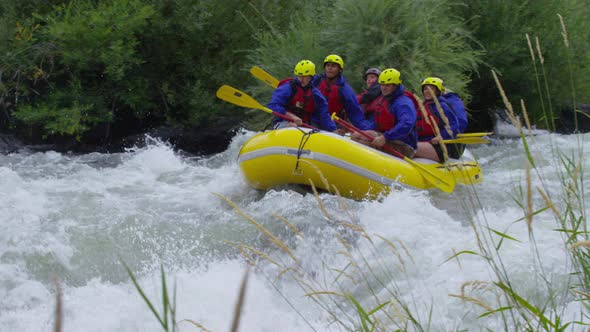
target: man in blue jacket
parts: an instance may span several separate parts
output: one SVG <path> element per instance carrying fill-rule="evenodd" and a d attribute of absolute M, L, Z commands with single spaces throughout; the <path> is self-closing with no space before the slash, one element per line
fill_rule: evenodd
<path fill-rule="evenodd" d="M 293 121 L 285 121 L 284 119 L 276 117 L 274 121 L 274 129 L 291 126 L 299 126 L 304 123 L 314 126 L 327 131 L 336 131 L 336 126 L 328 112 L 328 106 L 326 100 L 319 90 L 312 86 L 311 82 L 315 74 L 315 65 L 310 60 L 302 60 L 296 64 L 294 70 L 295 78 L 285 81 L 275 89 L 268 106 L 271 110 L 289 117 Z"/>
<path fill-rule="evenodd" d="M 400 72 L 393 68 L 388 68 L 381 73 L 378 80 L 382 94 L 368 105 L 367 109 L 374 113 L 374 122 L 369 130 L 364 131 L 365 134 L 372 137 L 372 140 L 367 139 L 364 135 L 356 132 L 351 135 L 351 139 L 387 152 L 389 149 L 393 149 L 409 158 L 414 156 L 417 145 L 416 118 L 416 109 L 414 103 L 409 96 L 405 95 Z"/>
<path fill-rule="evenodd" d="M 369 129 L 369 123 L 364 120 L 363 112 L 359 104 L 355 93 L 342 74 L 344 67 L 344 63 L 341 57 L 334 54 L 330 54 L 324 60 L 324 73 L 313 78 L 312 85 L 318 89 L 328 101 L 328 110 L 331 115 L 335 113 L 339 117 L 348 121 L 361 130 Z"/>

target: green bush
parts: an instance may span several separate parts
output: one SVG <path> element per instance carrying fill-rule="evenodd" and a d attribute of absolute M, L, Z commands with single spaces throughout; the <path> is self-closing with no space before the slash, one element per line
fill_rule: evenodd
<path fill-rule="evenodd" d="M 364 2 L 349 0 L 292 2 L 283 0 L 227 1 L 156 0 L 56 1 L 25 0 L 0 2 L 0 37 L 8 43 L 0 43 L 0 106 L 12 120 L 29 119 L 26 125 L 47 129 L 46 123 L 34 123 L 37 118 L 52 121 L 53 117 L 29 117 L 32 110 L 71 109 L 76 105 L 92 105 L 93 119 L 80 118 L 79 127 L 55 123 L 53 132 L 80 135 L 107 122 L 124 125 L 128 121 L 154 125 L 165 122 L 194 127 L 203 126 L 218 117 L 225 117 L 233 106 L 214 98 L 215 92 L 220 85 L 229 84 L 253 94 L 264 104 L 272 91 L 250 77 L 248 70 L 252 65 L 260 66 L 279 78 L 291 76 L 294 64 L 303 57 L 314 61 L 321 73 L 322 61 L 327 54 L 336 53 L 342 56 L 346 64 L 344 74 L 358 92 L 362 87 L 361 75 L 369 67 L 394 67 L 400 70 L 406 87 L 416 91 L 422 78 L 433 75 L 441 76 L 449 87 L 468 99 L 473 95 L 474 107 L 488 108 L 501 107 L 489 68 L 500 73 L 511 97 L 527 99 L 532 121 L 550 127 L 545 114 L 574 102 L 588 102 L 590 83 L 584 78 L 589 74 L 590 42 L 582 37 L 590 27 L 590 7 L 579 1 L 543 0 L 539 2 L 521 2 L 482 0 L 463 2 L 443 1 L 379 0 Z M 526 32 L 534 39 L 538 35 L 547 65 L 534 67 L 525 40 Z M 549 33 L 547 26 L 559 22 L 556 12 L 564 17 L 572 43 L 569 48 L 563 48 L 564 37 Z M 561 75 L 568 66 L 575 76 Z M 252 112 L 261 118 L 269 119 L 267 114 Z M 249 113 L 242 112 L 230 116 L 243 117 Z M 548 82 L 539 81 L 538 77 L 548 77 Z M 550 104 L 543 104 L 551 94 Z"/>
<path fill-rule="evenodd" d="M 479 0 L 466 2 L 457 8 L 472 32 L 478 45 L 484 45 L 486 54 L 485 59 L 486 66 L 493 68 L 502 76 L 504 86 L 516 104 L 522 99 L 526 100 L 531 121 L 540 125 L 552 127 L 545 115 L 565 105 L 572 107 L 574 98 L 578 102 L 587 102 L 590 95 L 590 83 L 585 79 L 590 73 L 590 63 L 588 59 L 590 48 L 590 41 L 587 37 L 587 32 L 590 28 L 590 22 L 587 18 L 590 13 L 590 9 L 586 3 L 574 0 L 566 1 L 549 0 L 516 2 L 505 0 Z M 490 70 L 484 67 L 479 70 L 479 76 L 475 78 L 470 87 L 478 105 L 486 105 L 490 107 L 501 107 Z M 540 40 L 541 53 L 546 64 L 544 69 L 532 67 L 531 53 L 527 44 L 526 33 L 531 37 L 533 50 L 538 61 L 539 56 L 535 36 Z M 564 36 L 553 32 L 560 23 L 557 14 L 561 14 L 565 19 L 570 41 L 570 48 L 564 48 Z M 537 84 L 537 80 L 543 75 L 542 70 L 546 71 L 549 91 Z M 554 109 L 548 110 L 549 104 L 543 104 L 549 95 Z M 568 66 L 571 66 L 575 78 L 567 74 Z"/>

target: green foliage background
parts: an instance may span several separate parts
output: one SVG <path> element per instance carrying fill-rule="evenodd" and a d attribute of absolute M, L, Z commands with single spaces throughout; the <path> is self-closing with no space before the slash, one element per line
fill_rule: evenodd
<path fill-rule="evenodd" d="M 499 72 L 503 83 L 516 106 L 519 98 L 526 99 L 532 121 L 543 127 L 542 99 L 547 96 L 538 89 L 525 34 L 539 38 L 546 65 L 542 68 L 548 77 L 552 103 L 556 108 L 576 102 L 588 102 L 590 83 L 584 78 L 590 74 L 589 6 L 574 0 L 507 1 L 503 0 L 446 1 L 420 0 L 325 1 L 243 0 L 212 1 L 176 0 L 151 0 L 59 1 L 22 0 L 0 2 L 0 71 L 0 112 L 4 114 L 5 126 L 48 135 L 72 136 L 82 140 L 87 132 L 99 132 L 108 137 L 113 126 L 129 132 L 165 123 L 197 128 L 204 127 L 221 117 L 232 117 L 236 122 L 252 116 L 269 117 L 261 112 L 242 112 L 214 97 L 219 85 L 228 84 L 253 94 L 264 104 L 272 92 L 249 76 L 248 69 L 253 65 L 260 66 L 279 78 L 290 76 L 295 62 L 304 58 L 314 61 L 320 71 L 323 57 L 335 52 L 345 59 L 345 77 L 360 92 L 362 73 L 369 67 L 394 67 L 400 70 L 405 84 L 416 91 L 423 76 L 443 76 L 447 86 L 458 92 L 476 108 L 491 109 L 500 106 L 499 94 L 491 77 L 491 68 Z M 564 47 L 564 37 L 554 32 L 559 25 L 558 12 L 566 21 L 570 48 Z"/>

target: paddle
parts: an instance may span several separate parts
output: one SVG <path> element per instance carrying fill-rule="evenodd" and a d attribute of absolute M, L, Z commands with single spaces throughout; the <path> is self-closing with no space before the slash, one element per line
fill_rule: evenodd
<path fill-rule="evenodd" d="M 291 122 L 295 122 L 294 120 L 287 116 L 277 112 L 273 111 L 257 102 L 256 100 L 247 94 L 228 85 L 223 85 L 216 91 L 216 96 L 221 99 L 236 105 L 249 108 L 262 110 L 263 111 L 274 115 L 278 117 Z M 312 129 L 316 129 L 316 128 L 307 124 L 303 123 L 300 126 Z"/>
<path fill-rule="evenodd" d="M 416 168 L 421 175 L 429 182 L 443 191 L 449 193 L 453 192 L 456 183 L 453 177 L 449 174 L 445 174 L 438 170 L 429 169 L 407 157 L 386 145 L 384 145 L 383 149 L 396 156 L 404 160 Z M 374 138 L 347 122 L 339 118 L 335 113 L 331 115 L 333 120 L 347 129 L 347 130 L 357 132 L 372 141 Z"/>
<path fill-rule="evenodd" d="M 478 132 L 474 133 L 466 133 L 458 134 L 457 136 L 458 138 L 475 137 L 480 137 L 492 135 L 495 134 L 492 132 Z"/>
<path fill-rule="evenodd" d="M 253 66 L 250 70 L 250 73 L 255 77 L 261 80 L 270 86 L 274 88 L 277 88 L 279 83 L 279 80 L 278 80 L 270 74 L 261 68 L 257 66 Z"/>
<path fill-rule="evenodd" d="M 446 144 L 455 144 L 453 143 L 462 144 L 487 144 L 491 142 L 489 140 L 482 137 L 458 137 L 460 138 L 444 140 L 442 141 Z"/>

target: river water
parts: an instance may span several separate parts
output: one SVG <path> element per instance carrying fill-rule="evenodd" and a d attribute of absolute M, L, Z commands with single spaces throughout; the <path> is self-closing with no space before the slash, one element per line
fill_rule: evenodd
<path fill-rule="evenodd" d="M 22 151 L 0 157 L 0 331 L 52 331 L 55 318 L 56 284 L 61 285 L 63 296 L 63 331 L 159 331 L 163 330 L 136 290 L 120 261 L 124 261 L 138 278 L 138 282 L 160 311 L 161 286 L 160 267 L 164 268 L 171 293 L 176 284 L 177 321 L 188 319 L 211 331 L 229 331 L 236 301 L 247 264 L 236 246 L 247 246 L 264 253 L 278 265 L 262 257 L 250 271 L 239 331 L 341 331 L 359 321 L 354 309 L 340 296 L 327 294 L 304 295 L 322 291 L 351 294 L 367 311 L 386 301 L 399 302 L 386 306 L 376 315 L 392 331 L 395 327 L 388 318 L 403 325 L 407 319 L 400 308 L 403 302 L 426 331 L 504 330 L 503 320 L 498 314 L 477 318 L 487 310 L 466 298 L 478 299 L 495 310 L 502 304 L 492 283 L 498 279 L 488 263 L 475 253 L 481 252 L 472 225 L 491 228 L 512 238 L 502 241 L 496 261 L 501 263 L 515 291 L 535 304 L 543 304 L 550 295 L 549 284 L 556 295 L 554 303 L 564 321 L 581 320 L 582 306 L 564 291 L 578 280 L 569 275 L 573 268 L 558 225 L 550 210 L 535 215 L 532 226 L 534 236 L 530 236 L 519 204 L 525 184 L 526 155 L 520 140 L 494 140 L 491 144 L 470 149 L 483 166 L 484 182 L 473 187 L 459 187 L 453 194 L 397 188 L 379 201 L 353 201 L 322 193 L 319 199 L 328 216 L 324 214 L 315 195 L 297 190 L 259 192 L 249 188 L 241 177 L 237 161 L 238 149 L 254 132 L 239 132 L 225 152 L 207 157 L 187 156 L 160 142 L 148 138 L 148 147 L 129 150 L 125 153 L 76 155 Z M 559 162 L 551 146 L 570 156 L 579 157 L 579 148 L 590 141 L 590 135 L 552 135 L 535 136 L 530 148 L 544 182 L 533 176 L 533 188 L 543 185 L 557 202 L 562 193 Z M 217 195 L 222 195 L 288 246 L 295 260 Z M 185 321 L 178 325 L 180 331 L 199 331 L 195 324 Z M 536 211 L 545 205 L 536 190 L 533 199 Z M 298 234 L 277 216 L 282 217 L 298 229 Z M 590 154 L 586 154 L 582 164 L 590 165 Z M 328 311 L 334 312 L 342 324 L 336 323 Z M 361 226 L 368 237 L 353 229 Z"/>

